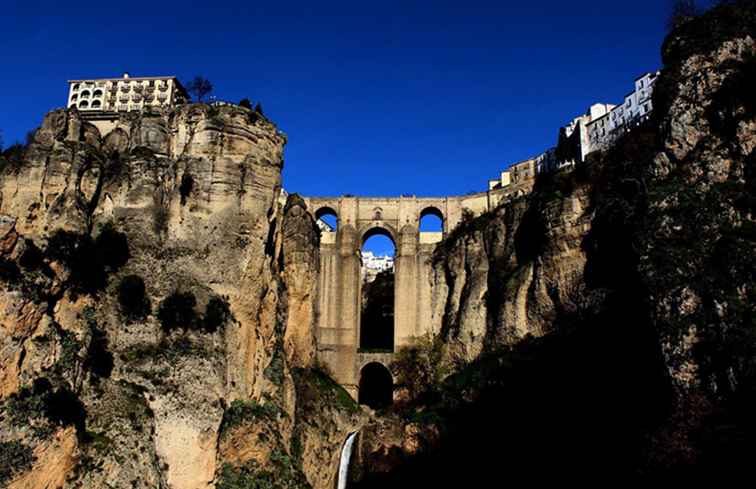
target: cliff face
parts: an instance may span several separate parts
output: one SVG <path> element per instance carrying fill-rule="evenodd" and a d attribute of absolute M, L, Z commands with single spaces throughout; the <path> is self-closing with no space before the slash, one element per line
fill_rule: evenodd
<path fill-rule="evenodd" d="M 434 313 L 449 362 L 462 368 L 431 392 L 433 401 L 414 406 L 415 413 L 433 409 L 452 426 L 442 446 L 475 446 L 473 432 L 505 438 L 516 448 L 499 448 L 497 456 L 510 461 L 511 474 L 531 474 L 539 462 L 555 464 L 565 477 L 594 473 L 646 475 L 672 474 L 693 478 L 719 470 L 746 471 L 744 454 L 756 434 L 745 414 L 755 406 L 753 393 L 756 344 L 754 316 L 754 171 L 756 140 L 756 107 L 754 103 L 756 10 L 750 2 L 721 6 L 673 31 L 663 47 L 664 67 L 654 93 L 655 116 L 623 137 L 608 152 L 592 154 L 587 164 L 569 173 L 540 176 L 531 195 L 503 205 L 493 212 L 464 222 L 435 251 L 432 277 Z M 471 455 L 443 448 L 437 455 L 374 485 L 401 483 L 410 487 L 418 474 L 438 466 L 468 464 L 471 472 L 497 464 L 496 457 L 474 450 Z M 569 440 L 581 440 L 581 455 L 572 457 Z M 433 481 L 456 481 L 447 470 Z"/>
<path fill-rule="evenodd" d="M 255 417 L 260 406 L 276 406 L 264 427 L 278 435 L 263 452 L 289 457 L 298 403 L 290 368 L 311 368 L 314 358 L 314 275 L 318 268 L 318 231 L 300 198 L 292 197 L 284 207 L 279 200 L 284 135 L 260 115 L 242 108 L 189 105 L 164 114 L 125 116 L 105 139 L 73 110 L 49 113 L 28 147 L 22 165 L 5 169 L 1 179 L 2 289 L 0 293 L 0 396 L 4 421 L 0 441 L 31 462 L 4 475 L 13 487 L 139 487 L 205 488 L 241 475 L 252 460 L 242 445 L 259 443 L 251 432 L 235 438 L 235 425 Z M 291 481 L 307 485 L 301 462 L 291 467 Z M 258 472 L 274 466 L 269 456 L 256 459 Z M 323 477 L 321 467 L 306 466 L 312 477 Z M 233 450 L 218 440 L 230 440 L 238 446 Z M 221 432 L 234 428 L 230 438 Z"/>
<path fill-rule="evenodd" d="M 541 336 L 552 331 L 555 315 L 559 309 L 568 306 L 581 282 L 581 277 L 586 259 L 580 245 L 590 227 L 589 193 L 587 184 L 576 183 L 567 197 L 556 187 L 535 197 L 528 196 L 506 204 L 479 218 L 464 222 L 436 249 L 431 280 L 437 317 L 441 318 L 441 332 L 449 346 L 450 354 L 455 361 L 469 362 L 477 358 L 485 350 L 515 343 L 527 335 Z"/>

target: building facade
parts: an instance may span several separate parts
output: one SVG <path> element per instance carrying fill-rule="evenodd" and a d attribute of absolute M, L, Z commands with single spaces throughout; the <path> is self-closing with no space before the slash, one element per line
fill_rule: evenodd
<path fill-rule="evenodd" d="M 121 78 L 68 80 L 69 88 L 67 107 L 75 107 L 84 114 L 101 113 L 111 113 L 116 114 L 120 112 L 139 111 L 151 108 L 168 107 L 183 103 L 189 100 L 188 94 L 177 78 L 172 76 L 160 77 L 131 77 L 126 72 Z"/>
<path fill-rule="evenodd" d="M 607 114 L 592 120 L 586 126 L 588 140 L 585 146 L 585 154 L 598 150 L 605 149 L 629 129 L 639 124 L 648 118 L 653 109 L 652 96 L 655 83 L 659 75 L 658 71 L 654 73 L 646 73 L 637 78 L 634 83 L 634 90 L 626 95 L 622 104 L 612 108 Z"/>
<path fill-rule="evenodd" d="M 361 251 L 361 272 L 362 280 L 368 283 L 374 281 L 376 276 L 380 273 L 386 271 L 393 271 L 394 265 L 394 259 L 392 256 L 384 255 L 376 255 L 369 251 Z"/>

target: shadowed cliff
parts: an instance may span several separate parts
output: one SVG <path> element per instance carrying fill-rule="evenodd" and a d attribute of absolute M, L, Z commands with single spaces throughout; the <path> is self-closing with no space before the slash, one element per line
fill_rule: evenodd
<path fill-rule="evenodd" d="M 386 456 L 367 433 L 355 463 L 355 487 L 468 486 L 497 480 L 560 481 L 674 480 L 680 482 L 716 477 L 721 481 L 747 474 L 749 448 L 756 436 L 752 419 L 756 341 L 754 289 L 753 177 L 756 140 L 756 107 L 753 102 L 756 10 L 751 2 L 718 7 L 671 32 L 663 47 L 664 68 L 654 93 L 654 118 L 630 132 L 607 152 L 594 154 L 572 172 L 540 176 L 532 195 L 504 205 L 489 214 L 463 222 L 436 250 L 432 280 L 440 325 L 441 348 L 455 373 L 396 407 L 396 414 L 427 431 L 429 444 L 421 455 L 409 456 L 399 448 L 391 457 L 393 470 L 385 469 Z M 394 369 L 405 379 L 409 365 L 397 364 Z"/>

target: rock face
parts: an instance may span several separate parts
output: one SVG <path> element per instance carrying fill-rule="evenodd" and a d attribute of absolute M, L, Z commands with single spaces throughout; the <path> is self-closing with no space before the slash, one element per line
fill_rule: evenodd
<path fill-rule="evenodd" d="M 239 457 L 218 440 L 250 439 L 255 432 L 234 433 L 224 439 L 221 432 L 233 412 L 256 413 L 230 408 L 270 403 L 282 411 L 267 421 L 265 429 L 278 434 L 278 445 L 255 449 L 276 453 L 279 458 L 256 460 L 258 473 L 290 456 L 297 400 L 290 368 L 312 368 L 316 346 L 313 326 L 319 233 L 300 198 L 292 197 L 284 207 L 279 198 L 285 136 L 257 113 L 240 107 L 214 107 L 187 105 L 165 114 L 123 116 L 116 129 L 104 138 L 74 110 L 49 113 L 35 134 L 18 171 L 7 170 L 0 181 L 0 246 L 3 286 L 0 295 L 0 400 L 6 422 L 0 430 L 0 441 L 21 443 L 35 460 L 29 471 L 15 474 L 11 487 L 211 487 L 238 476 Z M 307 466 L 312 481 L 330 477 L 335 469 Z M 55 399 L 66 398 L 64 413 L 52 413 L 48 406 Z M 292 468 L 298 482 L 308 484 L 300 463 Z M 334 438 L 340 438 L 341 425 L 335 424 Z M 31 425 L 20 421 L 24 415 L 34 420 Z M 56 425 L 69 427 L 53 435 Z"/>
<path fill-rule="evenodd" d="M 561 198 L 555 193 L 547 199 L 542 195 L 524 197 L 499 207 L 493 212 L 471 221 L 464 222 L 436 249 L 431 280 L 433 290 L 434 316 L 455 360 L 468 362 L 475 359 L 487 348 L 514 343 L 528 334 L 540 336 L 549 332 L 557 310 L 572 300 L 575 289 L 579 287 L 586 258 L 581 246 L 590 227 L 589 190 L 587 185 L 581 185 L 569 197 Z"/>

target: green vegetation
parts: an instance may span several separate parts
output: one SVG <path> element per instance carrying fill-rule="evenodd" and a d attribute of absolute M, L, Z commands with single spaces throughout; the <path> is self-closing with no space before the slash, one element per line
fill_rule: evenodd
<path fill-rule="evenodd" d="M 151 311 L 151 305 L 149 299 L 146 294 L 146 290 L 144 282 L 142 278 L 136 275 L 129 275 L 121 279 L 117 289 L 118 300 L 122 313 L 127 320 L 132 321 L 143 320 Z"/>
<path fill-rule="evenodd" d="M 222 434 L 221 436 L 226 436 L 233 428 L 246 423 L 253 423 L 259 420 L 263 420 L 276 421 L 280 416 L 285 416 L 285 412 L 273 402 L 267 400 L 262 402 L 235 400 L 225 411 L 220 430 Z"/>
<path fill-rule="evenodd" d="M 90 378 L 93 382 L 97 382 L 101 378 L 109 378 L 112 372 L 114 365 L 114 361 L 112 353 L 108 350 L 109 342 L 106 332 L 99 327 L 96 322 L 90 321 L 89 325 L 90 327 L 91 337 L 83 367 L 87 371 L 90 373 Z"/>
<path fill-rule="evenodd" d="M 189 172 L 184 172 L 182 176 L 181 181 L 179 188 L 180 197 L 182 206 L 186 204 L 187 199 L 191 194 L 195 186 L 194 178 Z"/>
<path fill-rule="evenodd" d="M 56 426 L 75 426 L 80 437 L 85 433 L 86 410 L 76 394 L 69 390 L 67 386 L 62 386 L 55 389 L 47 378 L 42 377 L 35 379 L 32 387 L 24 387 L 17 393 L 10 396 L 5 407 L 5 411 L 11 424 L 18 427 L 30 426 L 36 437 L 45 438 L 55 431 Z"/>
<path fill-rule="evenodd" d="M 128 241 L 125 234 L 118 232 L 111 224 L 107 224 L 102 229 L 95 240 L 87 234 L 79 234 L 63 230 L 56 231 L 49 239 L 46 254 L 50 259 L 62 263 L 70 270 L 70 276 L 67 282 L 75 293 L 93 294 L 105 288 L 109 274 L 118 270 L 127 262 L 130 257 Z"/>
<path fill-rule="evenodd" d="M 227 297 L 223 296 L 212 296 L 208 302 L 202 322 L 203 328 L 206 332 L 213 333 L 228 322 L 233 317 L 231 313 Z"/>
<path fill-rule="evenodd" d="M 196 299 L 193 293 L 176 291 L 170 295 L 160 304 L 157 317 L 161 324 L 163 331 L 166 333 L 179 328 L 186 330 L 195 329 L 197 322 L 197 314 L 195 310 L 196 303 Z"/>
<path fill-rule="evenodd" d="M 356 413 L 360 411 L 360 407 L 343 387 L 334 381 L 329 375 L 318 369 L 309 369 L 295 368 L 292 372 L 298 393 L 302 402 L 297 404 L 299 410 L 301 406 L 305 409 L 322 409 L 323 405 L 352 414 Z"/>
<path fill-rule="evenodd" d="M 284 376 L 284 358 L 282 350 L 282 347 L 276 347 L 270 362 L 263 372 L 264 377 L 269 380 L 275 385 L 280 386 L 283 384 Z"/>
<path fill-rule="evenodd" d="M 22 473 L 31 468 L 35 459 L 32 448 L 17 440 L 6 442 L 0 442 L 0 484 L 4 484 L 12 480 L 15 475 Z"/>
<path fill-rule="evenodd" d="M 197 300 L 192 292 L 175 291 L 163 300 L 160 304 L 157 316 L 165 333 L 169 333 L 174 330 L 179 329 L 186 331 L 191 330 L 203 331 L 207 333 L 213 333 L 223 326 L 233 317 L 226 297 L 214 296 L 210 298 L 205 308 L 204 314 L 200 315 L 196 310 Z"/>
<path fill-rule="evenodd" d="M 206 357 L 213 354 L 213 351 L 209 349 L 207 345 L 199 341 L 193 341 L 189 336 L 178 336 L 174 338 L 165 338 L 159 342 L 155 343 L 142 343 L 136 344 L 126 349 L 120 353 L 121 360 L 126 363 L 140 363 L 160 360 L 165 361 L 170 364 L 175 364 L 180 358 L 189 356 Z"/>
<path fill-rule="evenodd" d="M 405 389 L 412 397 L 412 402 L 418 402 L 429 403 L 436 399 L 440 396 L 443 381 L 451 372 L 451 367 L 445 359 L 445 343 L 437 336 L 427 334 L 416 339 L 413 345 L 400 348 L 390 366 L 392 372 L 395 378 L 395 388 Z"/>
<path fill-rule="evenodd" d="M 223 465 L 217 485 L 217 489 L 307 489 L 311 487 L 307 482 L 301 470 L 296 466 L 288 455 L 281 451 L 274 451 L 271 455 L 272 470 L 260 468 L 256 462 L 251 461 L 240 467 L 234 466 L 227 463 Z"/>

